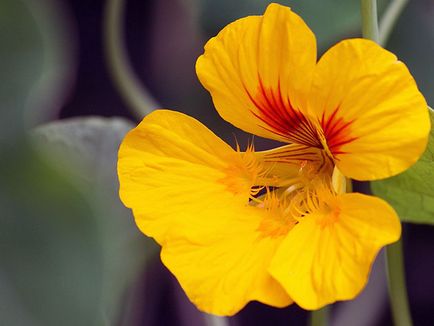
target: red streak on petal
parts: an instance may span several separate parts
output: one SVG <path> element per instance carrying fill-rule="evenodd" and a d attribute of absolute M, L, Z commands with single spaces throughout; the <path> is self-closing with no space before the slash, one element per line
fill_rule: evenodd
<path fill-rule="evenodd" d="M 297 109 L 293 107 L 289 98 L 283 98 L 281 88 L 280 81 L 275 89 L 264 87 L 263 83 L 259 75 L 258 77 L 259 83 L 255 96 L 251 95 L 245 86 L 245 89 L 250 99 L 258 111 L 250 110 L 255 116 L 266 124 L 263 128 L 276 134 L 286 139 L 290 142 L 305 145 L 311 147 L 323 148 L 316 129 L 311 121 Z"/>
<path fill-rule="evenodd" d="M 324 112 L 322 116 L 320 123 L 323 129 L 324 134 L 330 151 L 334 156 L 340 154 L 345 154 L 346 152 L 341 150 L 342 146 L 343 146 L 359 138 L 351 135 L 351 126 L 354 121 L 345 121 L 342 117 L 338 117 L 339 107 L 337 107 L 330 116 L 326 118 Z"/>

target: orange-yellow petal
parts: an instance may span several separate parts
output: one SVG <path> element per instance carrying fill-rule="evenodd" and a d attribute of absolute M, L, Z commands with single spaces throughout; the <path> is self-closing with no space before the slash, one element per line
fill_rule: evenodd
<path fill-rule="evenodd" d="M 353 39 L 340 42 L 325 53 L 318 63 L 314 78 L 312 91 L 309 97 L 310 103 L 309 109 L 320 122 L 330 151 L 333 155 L 339 168 L 345 176 L 360 180 L 370 180 L 388 177 L 400 173 L 416 162 L 425 149 L 430 128 L 427 105 L 416 84 L 406 66 L 391 53 L 371 41 L 362 39 Z"/>
<path fill-rule="evenodd" d="M 261 236 L 262 232 L 258 228 L 265 217 L 260 214 L 263 210 L 253 207 L 232 207 L 226 202 L 221 202 L 225 207 L 205 211 L 196 219 L 205 221 L 197 225 L 189 225 L 193 230 L 184 234 L 176 233 L 163 245 L 161 256 L 163 262 L 176 277 L 192 302 L 200 309 L 206 312 L 218 315 L 232 315 L 238 312 L 248 302 L 254 300 L 277 307 L 283 307 L 289 305 L 292 301 L 279 283 L 274 280 L 267 271 L 272 257 L 284 236 L 273 237 Z M 205 223 L 209 219 L 216 219 L 219 223 Z"/>
<path fill-rule="evenodd" d="M 199 122 L 185 115 L 173 111 L 157 110 L 150 114 L 134 129 L 127 134 L 120 147 L 118 159 L 118 174 L 120 182 L 120 198 L 126 206 L 132 208 L 138 225 L 144 233 L 155 238 L 159 242 L 164 241 L 165 235 L 170 228 L 176 228 L 172 215 L 180 209 L 176 205 L 188 206 L 185 202 L 185 195 L 191 196 L 190 203 L 198 202 L 207 205 L 214 200 L 214 193 L 218 193 L 224 187 L 224 183 L 209 182 L 225 178 L 224 172 L 228 161 L 232 161 L 236 154 L 231 147 L 221 140 Z M 198 189 L 206 189 L 209 198 L 206 203 L 201 202 L 203 196 Z M 243 189 L 241 182 L 237 185 L 235 180 L 234 187 L 239 186 L 238 191 L 248 192 L 248 185 Z M 196 205 L 197 213 L 201 211 L 200 205 Z M 166 206 L 166 210 L 161 210 L 161 206 Z M 185 215 L 182 210 L 179 215 Z"/>
<path fill-rule="evenodd" d="M 206 44 L 204 54 L 197 60 L 196 69 L 200 81 L 211 94 L 217 110 L 222 117 L 237 127 L 254 134 L 268 138 L 308 145 L 319 146 L 316 131 L 304 109 L 316 61 L 316 41 L 314 35 L 302 19 L 288 8 L 277 4 L 269 4 L 263 16 L 252 16 L 240 19 L 228 25 L 215 37 Z"/>
<path fill-rule="evenodd" d="M 120 183 L 120 196 L 125 205 L 132 208 L 136 223 L 143 233 L 156 239 L 162 246 L 162 260 L 178 279 L 189 298 L 203 311 L 220 315 L 230 315 L 236 313 L 249 301 L 256 300 L 278 307 L 290 304 L 291 300 L 278 283 L 269 275 L 267 268 L 273 255 L 283 236 L 264 236 L 261 230 L 261 224 L 268 211 L 249 204 L 249 197 L 255 178 L 261 175 L 261 165 L 253 160 L 253 153 L 238 153 L 226 144 L 198 121 L 183 114 L 171 111 L 158 110 L 145 117 L 138 127 L 129 132 L 121 145 L 119 152 L 118 171 Z"/>
<path fill-rule="evenodd" d="M 379 250 L 385 245 L 397 241 L 400 235 L 401 227 L 397 216 L 393 209 L 384 201 L 378 198 L 355 193 L 339 195 L 335 202 L 331 202 L 330 213 L 315 213 L 304 217 L 288 234 L 282 243 L 272 261 L 270 272 L 282 285 L 295 302 L 303 308 L 313 310 L 338 300 L 346 300 L 354 298 L 366 284 L 371 266 Z"/>

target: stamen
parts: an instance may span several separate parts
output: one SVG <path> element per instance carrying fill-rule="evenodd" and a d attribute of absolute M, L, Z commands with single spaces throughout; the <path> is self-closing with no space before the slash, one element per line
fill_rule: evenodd
<path fill-rule="evenodd" d="M 337 194 L 332 184 L 333 161 L 325 152 L 321 152 L 320 158 L 313 161 L 306 159 L 302 160 L 294 161 L 292 165 L 295 175 L 283 180 L 276 180 L 272 173 L 275 166 L 270 161 L 255 153 L 253 141 L 248 143 L 246 150 L 242 153 L 238 142 L 236 147 L 237 151 L 227 170 L 226 177 L 221 180 L 233 193 L 241 195 L 248 204 L 264 211 L 264 218 L 258 229 L 261 235 L 274 237 L 284 235 L 297 223 L 307 216 L 312 214 L 318 217 L 317 222 L 323 226 L 328 225 L 337 219 L 339 213 L 335 214 L 336 208 L 336 198 Z M 279 184 L 287 187 L 272 187 Z"/>
<path fill-rule="evenodd" d="M 287 210 L 288 204 L 286 197 L 281 192 L 277 190 L 269 192 L 267 188 L 267 193 L 263 196 L 263 200 L 261 204 L 257 206 L 263 209 L 268 213 L 264 215 L 264 218 L 258 228 L 259 233 L 261 238 L 268 237 L 273 237 L 273 238 L 286 235 L 289 231 L 289 230 L 293 228 L 297 222 Z"/>
<path fill-rule="evenodd" d="M 332 178 L 330 168 L 327 162 L 319 166 L 301 162 L 300 167 L 300 183 L 288 187 L 284 193 L 290 198 L 289 205 L 287 209 L 288 212 L 295 220 L 300 221 L 308 214 L 314 214 L 318 213 L 325 216 L 331 212 L 336 202 L 336 193 L 332 186 Z"/>
<path fill-rule="evenodd" d="M 255 201 L 256 199 L 264 189 L 264 187 L 277 182 L 276 176 L 270 175 L 274 165 L 270 164 L 266 168 L 263 162 L 256 157 L 253 141 L 249 142 L 245 151 L 246 152 L 242 152 L 238 143 L 236 140 L 236 148 L 237 152 L 235 156 L 230 160 L 230 164 L 226 170 L 226 176 L 219 181 L 225 184 L 232 193 L 247 195 L 246 199 Z"/>

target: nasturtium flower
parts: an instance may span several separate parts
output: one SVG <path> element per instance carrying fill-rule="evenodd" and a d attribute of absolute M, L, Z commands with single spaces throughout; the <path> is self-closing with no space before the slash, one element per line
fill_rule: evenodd
<path fill-rule="evenodd" d="M 363 194 L 346 192 L 346 179 L 371 180 L 388 177 L 400 173 L 416 162 L 426 146 L 430 126 L 426 104 L 406 66 L 392 54 L 369 40 L 353 39 L 343 41 L 334 46 L 317 62 L 315 37 L 303 20 L 286 7 L 271 3 L 262 16 L 251 16 L 232 22 L 206 44 L 204 53 L 197 61 L 196 69 L 200 81 L 209 92 L 220 115 L 234 125 L 250 133 L 283 142 L 281 147 L 257 153 L 252 144 L 244 151 L 232 148 L 195 119 L 174 111 L 158 110 L 150 114 L 126 136 L 119 150 L 118 172 L 120 181 L 120 197 L 126 206 L 132 208 L 138 228 L 162 246 L 161 259 L 178 280 L 192 302 L 201 310 L 218 315 L 233 315 L 248 302 L 254 300 L 277 307 L 286 306 L 294 302 L 306 309 L 317 309 L 334 301 L 354 298 L 366 284 L 371 266 L 379 250 L 400 237 L 401 225 L 395 212 L 384 200 Z"/>

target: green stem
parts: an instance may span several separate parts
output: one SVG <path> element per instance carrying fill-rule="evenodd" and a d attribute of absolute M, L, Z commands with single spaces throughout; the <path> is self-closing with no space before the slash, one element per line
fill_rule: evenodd
<path fill-rule="evenodd" d="M 127 105 L 138 118 L 142 118 L 158 106 L 155 100 L 151 97 L 135 74 L 129 62 L 123 39 L 124 13 L 125 4 L 123 0 L 107 0 L 104 15 L 104 40 L 105 54 L 110 74 L 114 83 Z"/>
<path fill-rule="evenodd" d="M 392 313 L 395 326 L 411 326 L 412 323 L 407 294 L 405 279 L 404 261 L 403 257 L 402 240 L 386 247 L 386 258 L 389 292 Z"/>
<path fill-rule="evenodd" d="M 205 320 L 205 325 L 208 326 L 229 326 L 229 322 L 227 318 L 208 314 L 204 314 Z"/>
<path fill-rule="evenodd" d="M 386 43 L 400 15 L 407 4 L 409 0 L 393 0 L 388 6 L 380 22 L 379 31 L 379 43 L 384 46 Z"/>
<path fill-rule="evenodd" d="M 375 41 L 377 44 L 379 41 L 378 21 L 377 14 L 377 0 L 361 0 L 362 27 L 362 33 L 363 37 Z"/>
<path fill-rule="evenodd" d="M 329 313 L 329 308 L 330 307 L 326 306 L 316 311 L 312 311 L 310 315 L 310 326 L 323 326 L 328 325 Z"/>
<path fill-rule="evenodd" d="M 396 326 L 411 326 L 412 324 L 406 289 L 402 247 L 401 240 L 396 243 L 386 247 L 386 254 L 388 281 L 390 301 L 394 322 Z M 378 29 L 377 6 L 376 0 L 361 0 L 362 26 L 363 37 L 374 41 L 380 44 L 380 39 Z M 386 21 L 383 20 L 383 32 L 381 42 L 385 41 L 392 27 L 398 16 L 400 11 L 396 8 L 385 17 Z M 388 11 L 393 10 L 388 8 Z"/>

